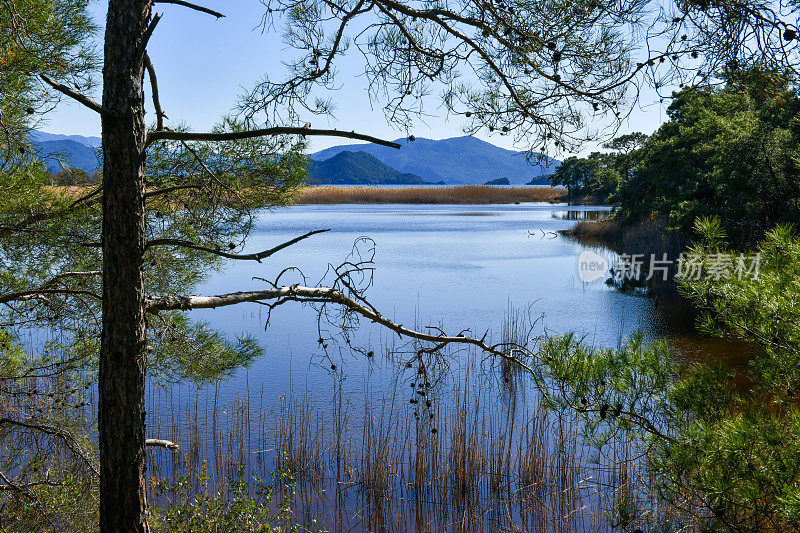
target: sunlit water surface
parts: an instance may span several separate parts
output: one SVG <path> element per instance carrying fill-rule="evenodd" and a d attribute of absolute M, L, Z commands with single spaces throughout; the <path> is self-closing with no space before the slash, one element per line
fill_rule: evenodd
<path fill-rule="evenodd" d="M 519 309 L 536 322 L 535 334 L 574 332 L 590 345 L 612 348 L 638 330 L 649 340 L 667 339 L 675 346 L 678 358 L 699 359 L 718 356 L 724 345 L 699 338 L 691 330 L 691 318 L 685 307 L 661 304 L 639 293 L 622 293 L 600 280 L 587 285 L 578 279 L 578 255 L 588 248 L 558 233 L 582 219 L 607 216 L 608 208 L 543 204 L 514 205 L 358 205 L 300 206 L 260 213 L 246 252 L 267 249 L 311 230 L 330 229 L 278 253 L 262 263 L 232 261 L 196 290 L 198 294 L 214 294 L 266 288 L 267 284 L 255 278 L 273 279 L 289 265 L 299 269 L 282 277 L 282 284 L 320 282 L 329 267 L 345 261 L 359 237 L 369 237 L 375 245 L 373 281 L 365 295 L 383 314 L 404 325 L 420 330 L 432 324 L 453 335 L 467 329 L 469 335 L 500 341 L 503 321 L 510 309 Z M 265 353 L 248 368 L 239 370 L 228 380 L 198 389 L 192 386 L 150 387 L 150 429 L 161 437 L 179 439 L 185 447 L 188 433 L 195 432 L 203 442 L 233 425 L 236 398 L 249 404 L 244 440 L 250 440 L 257 431 L 263 439 L 245 447 L 262 461 L 276 451 L 264 437 L 278 421 L 281 396 L 311 397 L 320 409 L 330 411 L 336 388 L 341 385 L 350 407 L 350 420 L 361 421 L 365 396 L 397 397 L 397 404 L 408 408 L 408 381 L 413 381 L 417 374 L 386 354 L 388 348 L 408 348 L 405 342 L 380 327 L 363 321 L 354 335 L 354 344 L 376 353 L 371 359 L 352 352 L 344 344 L 326 340 L 329 355 L 324 355 L 318 342 L 317 313 L 311 307 L 291 302 L 274 310 L 265 331 L 267 311 L 263 305 L 251 304 L 193 312 L 191 316 L 233 337 L 246 332 L 258 339 Z M 196 446 L 194 460 L 219 460 L 219 443 Z M 448 364 L 456 375 L 465 373 L 469 355 L 456 353 Z M 435 397 L 437 402 L 452 402 L 451 391 L 444 385 Z M 614 261 L 611 251 L 594 249 Z M 157 470 L 166 474 L 170 469 L 160 463 Z"/>

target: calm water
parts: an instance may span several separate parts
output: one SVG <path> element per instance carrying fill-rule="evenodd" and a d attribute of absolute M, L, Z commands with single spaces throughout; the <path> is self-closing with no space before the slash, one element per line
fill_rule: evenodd
<path fill-rule="evenodd" d="M 288 273 L 281 282 L 314 284 L 322 280 L 330 264 L 337 265 L 344 261 L 358 238 L 368 236 L 375 243 L 374 280 L 366 295 L 382 313 L 405 325 L 420 329 L 433 324 L 452 334 L 467 330 L 479 337 L 488 331 L 488 338 L 499 341 L 503 319 L 510 307 L 523 310 L 538 320 L 536 333 L 556 334 L 574 331 L 592 345 L 612 348 L 630 334 L 641 330 L 648 339 L 669 338 L 681 357 L 692 359 L 725 356 L 727 344 L 703 339 L 693 334 L 691 316 L 683 306 L 659 305 L 641 294 L 621 293 L 600 281 L 584 285 L 577 276 L 577 257 L 586 247 L 556 233 L 573 225 L 579 218 L 596 218 L 607 214 L 607 208 L 542 204 L 515 205 L 363 205 L 299 206 L 261 213 L 248 245 L 253 251 L 268 248 L 314 229 L 331 228 L 329 232 L 311 237 L 262 262 L 231 262 L 196 291 L 201 295 L 265 288 L 266 284 L 255 277 L 272 279 L 287 266 L 295 266 L 304 274 Z M 389 379 L 391 372 L 382 372 L 381 358 L 367 359 L 331 345 L 330 360 L 323 358 L 317 340 L 317 313 L 309 307 L 292 302 L 274 310 L 267 330 L 265 306 L 250 304 L 193 312 L 191 316 L 233 336 L 244 333 L 254 335 L 264 347 L 265 356 L 220 385 L 220 396 L 258 392 L 274 398 L 290 389 L 325 391 L 332 387 L 331 361 L 348 378 L 350 387 L 361 388 L 366 380 Z M 387 346 L 401 342 L 376 325 L 363 323 L 355 334 L 355 344 L 380 353 Z M 611 251 L 595 250 L 612 258 Z"/>
<path fill-rule="evenodd" d="M 586 286 L 577 277 L 577 258 L 584 247 L 554 232 L 571 227 L 577 217 L 602 215 L 605 208 L 544 205 L 461 206 L 372 205 L 302 206 L 262 214 L 249 244 L 253 250 L 265 249 L 313 229 L 330 228 L 330 232 L 318 235 L 281 252 L 262 264 L 234 262 L 198 290 L 201 295 L 266 287 L 253 277 L 272 279 L 287 266 L 297 266 L 312 284 L 322 279 L 329 264 L 338 265 L 348 256 L 357 238 L 368 235 L 375 243 L 374 285 L 365 294 L 382 312 L 398 322 L 420 328 L 432 324 L 454 333 L 467 329 L 479 337 L 487 330 L 499 337 L 503 318 L 509 306 L 528 309 L 533 316 L 542 316 L 539 329 L 554 333 L 575 331 L 597 346 L 615 346 L 620 338 L 642 328 L 650 337 L 670 334 L 650 299 L 637 295 L 623 294 L 599 282 Z M 306 306 L 290 303 L 273 311 L 269 327 L 265 332 L 266 308 L 255 303 L 240 306 L 192 313 L 194 317 L 232 334 L 247 332 L 259 338 L 267 353 L 249 369 L 249 383 L 272 393 L 285 392 L 288 382 L 313 388 L 330 383 L 328 364 L 310 356 L 319 352 L 315 311 Z M 364 324 L 357 334 L 366 347 L 380 347 L 382 339 L 392 339 L 380 328 Z M 352 375 L 376 364 L 338 351 L 333 358 L 341 357 L 344 371 Z M 243 371 L 223 387 L 229 391 L 241 391 L 246 385 Z M 303 283 L 302 276 L 289 274 L 285 283 Z"/>
<path fill-rule="evenodd" d="M 252 251 L 265 249 L 314 229 L 331 229 L 280 252 L 264 262 L 230 262 L 196 291 L 202 295 L 266 288 L 268 284 L 255 278 L 273 279 L 288 265 L 302 271 L 285 274 L 280 283 L 324 284 L 329 265 L 338 265 L 349 256 L 357 239 L 369 236 L 375 247 L 373 283 L 365 295 L 385 316 L 418 330 L 434 324 L 452 335 L 467 329 L 474 336 L 501 341 L 503 322 L 510 309 L 524 310 L 536 323 L 534 334 L 575 332 L 593 346 L 613 347 L 638 330 L 649 340 L 666 339 L 675 347 L 678 358 L 693 360 L 739 353 L 742 348 L 716 340 L 704 340 L 692 332 L 692 318 L 685 306 L 660 303 L 637 293 L 622 293 L 600 281 L 584 285 L 577 276 L 577 258 L 586 247 L 557 233 L 585 218 L 599 218 L 609 214 L 607 208 L 542 204 L 515 205 L 358 205 L 302 206 L 261 213 L 248 245 Z M 247 464 L 247 472 L 266 472 L 276 461 L 275 429 L 287 416 L 281 412 L 281 397 L 303 398 L 312 402 L 326 431 L 330 433 L 337 389 L 342 391 L 357 449 L 366 412 L 374 413 L 374 406 L 391 404 L 389 411 L 409 418 L 417 407 L 409 404 L 410 384 L 417 380 L 416 368 L 405 369 L 414 347 L 377 326 L 362 322 L 353 335 L 353 344 L 376 353 L 372 359 L 354 353 L 342 343 L 329 342 L 329 358 L 321 353 L 316 310 L 293 302 L 275 309 L 265 331 L 266 307 L 254 303 L 192 313 L 192 317 L 232 336 L 248 333 L 260 341 L 265 354 L 248 369 L 240 369 L 227 381 L 199 388 L 181 383 L 167 388 L 151 386 L 148 410 L 150 436 L 171 439 L 181 444 L 181 465 L 172 464 L 170 455 L 158 455 L 150 470 L 168 477 L 196 469 L 203 459 L 212 462 L 219 477 L 233 464 Z M 469 373 L 473 388 L 497 391 L 483 395 L 488 409 L 501 416 L 506 408 L 520 422 L 537 407 L 538 397 L 528 379 L 515 384 L 523 394 L 519 402 L 504 388 L 495 370 L 475 372 L 475 354 L 462 351 L 448 355 L 449 375 L 431 389 L 432 412 L 443 413 L 454 405 L 461 377 Z M 324 498 L 313 511 L 324 519 L 333 504 Z M 344 499 L 359 508 L 355 487 Z M 611 251 L 594 249 L 614 263 Z M 426 430 L 439 423 L 439 415 L 432 417 Z M 241 450 L 231 457 L 221 449 Z M 322 522 L 335 526 L 333 515 Z M 409 355 L 387 356 L 405 350 Z M 371 530 L 362 524 L 354 530 Z"/>

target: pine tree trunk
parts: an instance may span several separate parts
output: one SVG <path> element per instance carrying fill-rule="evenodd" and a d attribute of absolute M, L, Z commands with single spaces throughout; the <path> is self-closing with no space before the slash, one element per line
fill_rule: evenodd
<path fill-rule="evenodd" d="M 145 486 L 145 436 L 144 383 L 146 336 L 142 264 L 145 244 L 144 176 L 144 150 L 146 138 L 144 115 L 142 40 L 150 12 L 149 0 L 109 0 L 105 38 L 103 80 L 103 106 L 118 114 L 114 117 L 104 116 L 102 124 L 103 168 L 104 174 L 102 243 L 103 247 L 103 311 L 99 374 L 100 531 L 147 532 Z"/>

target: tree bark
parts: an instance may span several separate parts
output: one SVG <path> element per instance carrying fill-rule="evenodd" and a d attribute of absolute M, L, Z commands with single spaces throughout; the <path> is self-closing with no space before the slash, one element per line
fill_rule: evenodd
<path fill-rule="evenodd" d="M 111 112 L 102 114 L 103 169 L 104 173 L 102 242 L 103 248 L 103 311 L 99 374 L 100 531 L 148 532 L 145 490 L 145 436 L 144 383 L 146 336 L 142 264 L 145 247 L 145 203 L 144 152 L 146 140 L 143 85 L 143 59 L 145 30 L 150 18 L 150 0 L 109 0 L 105 35 L 102 106 Z"/>

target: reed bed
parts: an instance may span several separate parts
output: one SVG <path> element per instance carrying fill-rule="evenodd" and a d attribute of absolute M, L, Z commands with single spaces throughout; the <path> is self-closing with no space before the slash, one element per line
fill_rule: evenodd
<path fill-rule="evenodd" d="M 328 186 L 306 187 L 299 190 L 294 199 L 294 204 L 508 204 L 538 202 L 557 203 L 563 201 L 564 189 L 549 187 L 501 187 L 466 185 L 449 187 L 406 187 L 392 188 L 376 186 L 368 187 L 344 187 Z"/>
<path fill-rule="evenodd" d="M 242 406 L 246 398 L 235 398 L 230 408 L 204 411 L 201 404 L 188 397 L 187 419 L 201 421 L 150 427 L 177 442 L 193 442 L 198 437 L 182 433 L 206 430 L 199 455 L 210 462 L 225 464 L 215 479 L 217 492 L 225 493 L 235 471 L 244 479 L 281 469 L 290 469 L 297 486 L 283 488 L 293 494 L 292 515 L 304 528 L 322 527 L 332 531 L 614 531 L 619 509 L 625 506 L 640 510 L 629 529 L 650 530 L 674 516 L 674 511 L 659 506 L 645 467 L 644 451 L 622 437 L 607 444 L 599 457 L 581 442 L 582 421 L 573 413 L 559 413 L 545 408 L 536 391 L 525 386 L 521 374 L 512 389 L 504 377 L 510 371 L 494 363 L 487 368 L 474 353 L 464 371 L 452 379 L 431 384 L 423 401 L 410 405 L 419 380 L 416 371 L 395 381 L 393 387 L 368 388 L 356 395 L 346 393 L 341 380 L 336 381 L 331 396 L 313 397 L 310 392 L 288 393 L 278 399 L 279 406 L 272 420 L 260 405 Z M 149 454 L 150 473 L 179 479 L 198 468 L 191 445 L 176 453 L 153 449 Z M 256 420 L 251 440 L 243 437 L 248 431 L 247 415 Z M 151 487 L 151 501 L 165 502 Z M 163 411 L 163 405 L 152 405 L 148 412 Z"/>
<path fill-rule="evenodd" d="M 558 203 L 565 201 L 565 189 L 552 187 L 521 186 L 517 187 L 499 186 L 463 185 L 465 186 L 419 186 L 397 187 L 365 186 L 313 186 L 301 187 L 294 193 L 293 203 L 297 205 L 316 204 L 513 204 L 537 202 Z M 88 186 L 61 186 L 51 188 L 54 192 L 72 198 L 76 198 L 90 190 Z"/>
<path fill-rule="evenodd" d="M 561 232 L 565 235 L 574 238 L 587 245 L 600 245 L 608 247 L 619 253 L 656 254 L 660 260 L 662 253 L 667 253 L 670 258 L 676 258 L 678 254 L 684 250 L 689 241 L 686 236 L 667 229 L 667 222 L 663 219 L 651 220 L 635 225 L 626 225 L 613 218 L 598 220 L 581 220 L 570 229 Z"/>
<path fill-rule="evenodd" d="M 178 453 L 155 447 L 147 450 L 148 498 L 152 505 L 164 508 L 209 490 L 222 497 L 234 497 L 245 483 L 254 493 L 263 480 L 271 484 L 292 509 L 288 525 L 297 524 L 306 530 L 353 531 L 619 531 L 619 509 L 631 508 L 640 511 L 622 530 L 652 530 L 680 514 L 678 510 L 660 505 L 646 467 L 646 451 L 622 436 L 611 441 L 599 453 L 581 443 L 582 422 L 574 413 L 549 410 L 523 373 L 498 361 L 485 361 L 479 353 L 442 354 L 458 368 L 408 365 L 407 354 L 387 349 L 380 358 L 385 368 L 394 373 L 390 384 L 367 381 L 362 391 L 347 390 L 341 374 L 333 373 L 331 390 L 295 391 L 290 387 L 282 396 L 270 397 L 247 386 L 245 391 L 224 399 L 219 386 L 153 383 L 147 388 L 148 437 L 166 439 L 181 444 Z M 84 382 L 72 374 L 55 378 L 34 378 L 0 389 L 0 407 L 22 415 L 48 408 L 40 401 L 58 393 L 70 399 L 66 408 L 71 416 L 92 420 L 96 415 L 93 389 L 82 384 L 79 401 L 72 399 L 74 384 Z M 46 449 L 52 464 L 93 479 L 65 448 L 23 432 L 0 432 L 0 444 L 5 453 Z M 523 314 L 510 309 L 502 327 L 503 342 L 523 342 L 532 329 Z M 20 466 L 30 462 L 25 456 L 7 457 Z M 45 394 L 32 396 L 23 393 L 32 389 Z M 290 475 L 274 478 L 275 471 Z"/>

